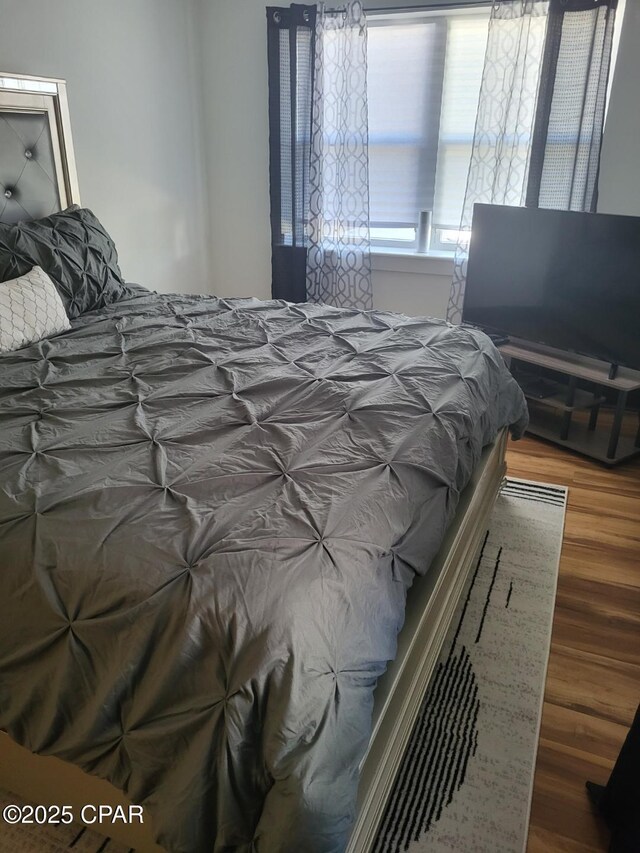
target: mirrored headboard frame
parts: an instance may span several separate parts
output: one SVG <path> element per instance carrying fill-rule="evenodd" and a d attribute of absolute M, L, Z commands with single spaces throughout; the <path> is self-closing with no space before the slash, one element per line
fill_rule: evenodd
<path fill-rule="evenodd" d="M 61 210 L 72 204 L 80 204 L 80 196 L 72 138 L 66 87 L 66 82 L 61 79 L 22 75 L 6 72 L 0 72 L 0 112 L 46 113 L 48 120 L 51 137 L 56 180 Z"/>

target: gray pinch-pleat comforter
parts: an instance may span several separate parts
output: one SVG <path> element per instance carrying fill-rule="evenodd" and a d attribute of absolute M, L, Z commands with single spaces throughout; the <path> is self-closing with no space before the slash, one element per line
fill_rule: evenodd
<path fill-rule="evenodd" d="M 0 357 L 0 727 L 33 751 L 58 756 L 108 780 L 148 807 L 160 841 L 170 851 L 342 851 L 354 820 L 358 765 L 368 742 L 375 683 L 394 654 L 408 588 L 416 573 L 426 572 L 481 450 L 507 424 L 518 437 L 527 422 L 523 397 L 487 336 L 432 320 L 311 305 L 148 294 L 82 316 L 70 332 Z"/>

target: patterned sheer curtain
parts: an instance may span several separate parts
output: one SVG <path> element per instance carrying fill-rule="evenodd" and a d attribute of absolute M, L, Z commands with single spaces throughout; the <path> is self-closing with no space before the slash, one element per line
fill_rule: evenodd
<path fill-rule="evenodd" d="M 316 20 L 310 167 L 310 182 L 307 266 L 307 299 L 344 307 L 371 309 L 373 303 L 370 254 L 369 219 L 368 118 L 366 80 L 367 72 L 367 35 L 365 14 L 360 1 L 347 3 L 344 9 L 328 10 L 322 5 L 318 8 Z"/>
<path fill-rule="evenodd" d="M 461 224 L 462 235 L 469 232 L 475 202 L 586 211 L 596 211 L 597 183 L 616 0 L 499 0 L 493 6 L 471 160 Z M 453 281 L 447 316 L 449 322 L 461 322 L 469 243 L 461 240 L 456 250 Z"/>
<path fill-rule="evenodd" d="M 446 318 L 453 323 L 461 323 L 468 254 L 468 235 L 470 231 L 474 203 L 486 203 L 521 206 L 525 203 L 538 89 L 543 55 L 548 5 L 547 0 L 511 0 L 495 3 L 491 15 L 470 166 L 460 228 L 462 235 L 456 249 L 453 281 Z"/>

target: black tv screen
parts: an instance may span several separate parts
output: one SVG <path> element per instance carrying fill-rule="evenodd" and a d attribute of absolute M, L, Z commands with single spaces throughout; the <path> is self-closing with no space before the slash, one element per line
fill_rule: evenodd
<path fill-rule="evenodd" d="M 491 331 L 587 355 L 616 364 L 640 369 L 640 217 L 475 204 L 474 208 L 462 321 Z"/>

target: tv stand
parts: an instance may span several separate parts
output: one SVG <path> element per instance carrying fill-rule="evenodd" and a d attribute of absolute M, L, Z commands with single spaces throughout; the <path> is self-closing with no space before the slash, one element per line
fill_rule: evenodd
<path fill-rule="evenodd" d="M 529 432 L 610 465 L 615 465 L 640 453 L 640 426 L 634 440 L 620 435 L 629 392 L 640 389 L 640 373 L 579 356 L 530 344 L 511 341 L 498 347 L 505 359 L 545 368 L 558 375 L 558 382 L 550 382 L 549 393 L 540 393 L 539 389 L 527 391 L 527 383 L 523 382 L 523 391 L 530 405 L 530 417 Z M 610 429 L 598 429 L 599 408 L 605 400 L 602 389 L 612 389 L 617 395 L 615 410 Z M 576 411 L 589 411 L 588 424 L 578 424 L 572 417 Z M 592 390 L 587 391 L 577 388 L 579 379 L 592 385 Z"/>

